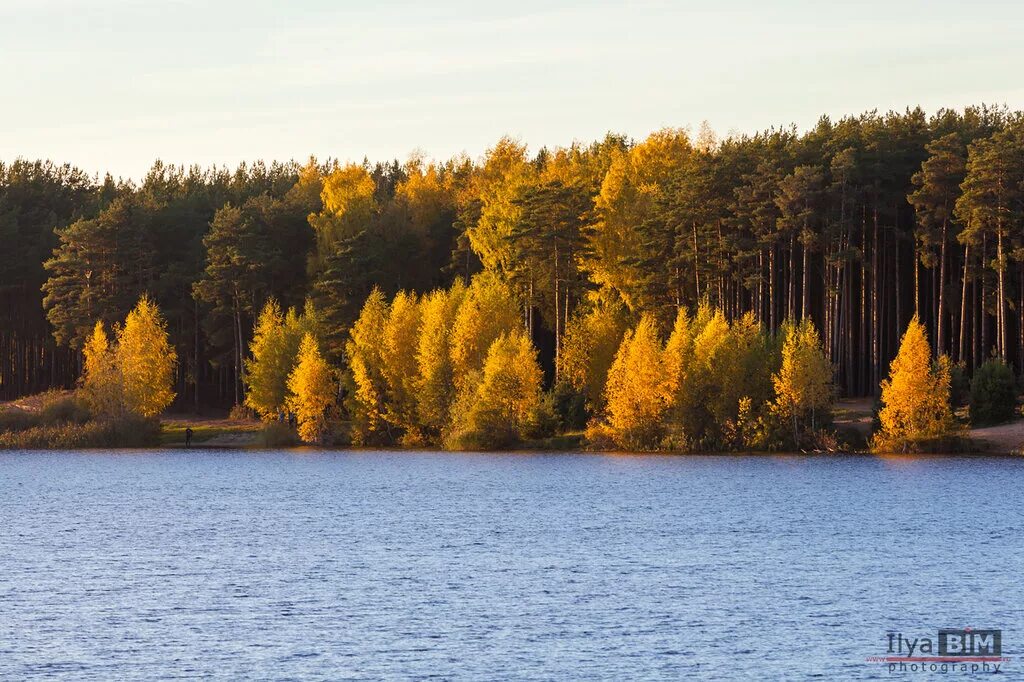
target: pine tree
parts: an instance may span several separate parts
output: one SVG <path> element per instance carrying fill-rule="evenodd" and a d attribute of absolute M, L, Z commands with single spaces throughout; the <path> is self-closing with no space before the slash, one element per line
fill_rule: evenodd
<path fill-rule="evenodd" d="M 125 404 L 128 410 L 149 417 L 158 415 L 172 402 L 175 396 L 173 389 L 177 354 L 169 342 L 165 324 L 157 305 L 144 295 L 126 318 L 124 326 L 119 330 L 116 357 L 119 372 L 123 382 Z"/>
<path fill-rule="evenodd" d="M 1014 246 L 1024 221 L 1024 122 L 1019 129 L 1007 129 L 986 140 L 979 140 L 970 145 L 967 164 L 967 172 L 962 186 L 962 193 L 956 204 L 956 217 L 966 226 L 957 239 L 969 246 L 994 242 L 995 256 L 989 264 L 995 272 L 997 280 L 995 308 L 996 316 L 996 352 L 1005 362 L 1009 340 L 1007 310 L 1008 288 L 1006 277 L 1010 252 Z"/>
<path fill-rule="evenodd" d="M 288 404 L 291 411 L 295 413 L 300 437 L 306 443 L 320 443 L 326 432 L 328 412 L 334 403 L 336 385 L 333 373 L 321 354 L 316 341 L 312 335 L 307 333 L 302 337 L 295 367 L 288 379 L 288 389 L 290 393 Z"/>
<path fill-rule="evenodd" d="M 577 267 L 578 258 L 583 248 L 583 228 L 585 216 L 590 204 L 590 198 L 580 186 L 566 185 L 559 180 L 552 180 L 543 184 L 528 187 L 517 196 L 515 203 L 520 209 L 519 219 L 510 232 L 509 239 L 517 256 L 516 278 L 520 283 L 520 288 L 528 293 L 530 310 L 535 305 L 543 305 L 549 324 L 555 335 L 555 356 L 556 378 L 561 372 L 561 345 L 569 312 L 577 299 L 582 285 Z"/>
<path fill-rule="evenodd" d="M 906 198 L 914 207 L 918 227 L 916 234 L 919 245 L 921 262 L 929 268 L 939 267 L 936 306 L 936 352 L 940 354 L 946 350 L 946 302 L 948 250 L 949 238 L 955 218 L 954 211 L 966 170 L 963 145 L 957 133 L 951 133 L 925 145 L 930 156 L 911 178 L 916 190 Z"/>
<path fill-rule="evenodd" d="M 902 338 L 899 350 L 891 365 L 889 378 L 881 383 L 881 399 L 883 407 L 879 413 L 880 430 L 872 439 L 872 449 L 881 452 L 912 450 L 953 435 L 955 430 L 950 404 L 950 367 L 944 356 L 934 363 L 925 330 L 915 314 Z"/>

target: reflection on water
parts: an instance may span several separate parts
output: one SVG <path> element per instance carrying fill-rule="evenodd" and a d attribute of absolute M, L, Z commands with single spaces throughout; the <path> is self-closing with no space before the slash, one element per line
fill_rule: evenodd
<path fill-rule="evenodd" d="M 1024 459 L 705 457 L 399 453 L 90 452 L 86 453 L 0 453 L 0 678 L 124 679 L 187 676 L 339 679 L 436 676 L 487 679 L 783 678 L 819 675 L 833 679 L 887 677 L 885 671 L 864 659 L 884 652 L 886 631 L 928 635 L 940 627 L 1002 627 L 1004 655 L 1020 656 L 1021 630 Z"/>

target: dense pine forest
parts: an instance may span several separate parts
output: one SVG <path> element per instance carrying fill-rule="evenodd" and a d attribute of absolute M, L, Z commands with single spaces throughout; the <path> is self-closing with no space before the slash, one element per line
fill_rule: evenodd
<path fill-rule="evenodd" d="M 530 154 L 518 140 L 501 139 L 480 159 L 342 164 L 333 160 L 243 165 L 236 169 L 167 166 L 158 161 L 140 183 L 91 176 L 82 170 L 48 161 L 17 160 L 0 168 L 0 397 L 7 399 L 53 387 L 71 387 L 82 373 L 84 347 L 98 318 L 113 329 L 145 293 L 161 307 L 176 356 L 175 390 L 178 409 L 241 404 L 245 398 L 244 374 L 259 316 L 269 300 L 319 317 L 326 359 L 339 368 L 351 363 L 352 326 L 375 288 L 389 301 L 398 293 L 465 288 L 482 271 L 509 292 L 518 319 L 537 350 L 546 386 L 571 369 L 559 356 L 576 343 L 594 306 L 619 306 L 632 325 L 644 318 L 667 338 L 681 306 L 697 312 L 702 302 L 736 322 L 747 313 L 773 333 L 788 320 L 812 320 L 843 395 L 876 395 L 910 320 L 917 314 L 934 348 L 970 372 L 994 354 L 1016 368 L 1024 367 L 1024 118 L 1020 113 L 980 105 L 963 111 L 866 113 L 833 121 L 823 117 L 813 130 L 779 129 L 718 139 L 708 131 L 662 130 L 639 142 L 620 136 Z"/>

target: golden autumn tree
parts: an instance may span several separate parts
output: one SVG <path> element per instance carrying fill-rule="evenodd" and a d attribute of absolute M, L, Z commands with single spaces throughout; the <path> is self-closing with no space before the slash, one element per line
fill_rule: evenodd
<path fill-rule="evenodd" d="M 649 255 L 641 227 L 657 213 L 659 200 L 668 190 L 671 179 L 690 161 L 692 146 L 685 130 L 665 129 L 652 134 L 644 141 L 628 150 L 616 150 L 595 201 L 596 222 L 589 234 L 585 266 L 595 284 L 617 290 L 631 310 L 643 309 L 646 302 L 642 283 L 644 272 L 636 263 Z"/>
<path fill-rule="evenodd" d="M 675 444 L 693 448 L 718 445 L 712 441 L 717 437 L 722 416 L 732 407 L 724 396 L 729 394 L 725 389 L 729 374 L 723 370 L 735 360 L 730 355 L 730 325 L 722 312 L 702 303 L 693 319 L 685 320 L 683 310 L 678 316 L 666 350 L 668 387 L 671 397 L 671 422 Z"/>
<path fill-rule="evenodd" d="M 173 383 L 177 354 L 169 342 L 165 323 L 157 305 L 144 295 L 127 317 L 124 325 L 118 332 L 118 342 L 116 352 L 116 361 L 123 384 L 124 399 L 127 410 L 149 417 L 159 415 L 174 399 Z"/>
<path fill-rule="evenodd" d="M 518 303 L 508 284 L 492 273 L 484 272 L 474 277 L 464 296 L 456 314 L 451 333 L 451 355 L 455 386 L 460 390 L 465 386 L 470 375 L 482 370 L 490 345 L 500 336 L 522 328 Z"/>
<path fill-rule="evenodd" d="M 560 355 L 559 380 L 584 398 L 588 410 L 592 413 L 600 412 L 604 406 L 604 391 L 608 374 L 627 327 L 625 311 L 621 303 L 597 302 L 588 309 L 578 311 L 571 319 L 567 326 Z"/>
<path fill-rule="evenodd" d="M 481 203 L 479 220 L 466 231 L 472 247 L 487 270 L 508 275 L 516 266 L 514 262 L 515 255 L 509 238 L 522 213 L 522 207 L 515 199 L 523 189 L 535 180 L 536 172 L 534 166 L 527 159 L 525 145 L 506 137 L 486 152 L 484 163 L 475 175 L 474 184 Z"/>
<path fill-rule="evenodd" d="M 516 443 L 536 433 L 545 420 L 542 387 L 543 375 L 536 358 L 536 351 L 524 331 L 517 331 L 510 334 L 503 334 L 490 345 L 479 385 L 474 390 L 465 392 L 454 410 L 452 431 L 446 439 L 446 445 L 453 449 L 501 447 Z"/>
<path fill-rule="evenodd" d="M 780 370 L 773 377 L 775 395 L 772 410 L 780 419 L 786 422 L 791 430 L 794 445 L 799 446 L 801 439 L 801 428 L 805 427 L 813 431 L 818 427 L 820 417 L 830 408 L 834 396 L 832 367 L 822 348 L 820 337 L 809 317 L 797 323 L 788 323 L 784 326 L 785 334 L 782 349 L 782 362 Z"/>
<path fill-rule="evenodd" d="M 375 197 L 375 182 L 365 168 L 353 163 L 334 169 L 322 179 L 321 191 L 322 211 L 309 216 L 309 222 L 315 231 L 317 249 L 313 257 L 313 269 L 330 254 L 340 240 L 353 236 L 365 229 L 378 209 Z"/>
<path fill-rule="evenodd" d="M 83 346 L 84 363 L 81 389 L 84 400 L 95 416 L 111 417 L 120 414 L 124 407 L 122 382 L 114 351 L 101 321 L 97 321 L 92 333 Z"/>
<path fill-rule="evenodd" d="M 659 446 L 665 430 L 665 418 L 671 391 L 666 379 L 663 347 L 658 335 L 656 322 L 652 316 L 644 314 L 635 328 L 625 334 L 608 374 L 606 390 L 606 420 L 603 429 L 618 447 L 639 450 L 651 450 Z"/>
<path fill-rule="evenodd" d="M 346 351 L 353 388 L 350 398 L 350 410 L 353 420 L 353 439 L 358 444 L 366 444 L 381 437 L 387 427 L 386 417 L 388 384 L 383 369 L 384 330 L 389 317 L 389 307 L 382 292 L 376 287 L 368 297 L 356 321 L 350 331 Z"/>
<path fill-rule="evenodd" d="M 291 411 L 295 413 L 300 438 L 307 443 L 320 443 L 326 431 L 328 411 L 334 405 L 335 385 L 333 373 L 321 353 L 314 337 L 307 332 L 301 340 L 295 367 L 288 379 L 288 389 L 290 393 L 288 404 Z"/>
<path fill-rule="evenodd" d="M 455 386 L 450 349 L 451 341 L 451 331 L 457 311 L 465 294 L 465 287 L 458 279 L 449 291 L 437 290 L 425 296 L 422 302 L 422 321 L 416 351 L 417 373 L 415 391 L 418 418 L 428 440 L 436 442 L 448 422 L 450 407 L 455 397 Z"/>
<path fill-rule="evenodd" d="M 245 360 L 245 380 L 248 388 L 244 403 L 264 417 L 271 416 L 283 407 L 287 394 L 287 379 L 295 359 L 295 348 L 289 348 L 284 316 L 276 300 L 271 299 L 266 302 L 257 319 L 250 347 L 251 357 Z"/>
<path fill-rule="evenodd" d="M 904 333 L 897 355 L 891 363 L 889 377 L 881 383 L 882 408 L 879 413 L 880 431 L 872 438 L 872 449 L 876 451 L 908 451 L 953 435 L 956 429 L 950 405 L 950 364 L 944 356 L 934 363 L 925 329 L 915 314 Z"/>
<path fill-rule="evenodd" d="M 381 373 L 387 385 L 385 400 L 385 419 L 403 431 L 403 439 L 409 444 L 419 443 L 422 439 L 418 426 L 416 410 L 416 383 L 418 375 L 418 367 L 416 353 L 422 320 L 419 300 L 414 293 L 399 292 L 392 300 L 382 332 L 381 363 Z"/>

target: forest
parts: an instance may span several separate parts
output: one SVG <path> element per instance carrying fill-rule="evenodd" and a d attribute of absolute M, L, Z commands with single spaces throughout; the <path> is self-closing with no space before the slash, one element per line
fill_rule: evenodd
<path fill-rule="evenodd" d="M 257 404 L 250 378 L 258 342 L 284 317 L 314 320 L 323 361 L 340 371 L 336 389 L 349 418 L 402 424 L 402 415 L 353 409 L 366 394 L 368 357 L 386 346 L 381 332 L 396 308 L 414 301 L 416 332 L 404 341 L 421 349 L 428 312 L 438 318 L 437 334 L 451 336 L 459 329 L 451 298 L 471 297 L 506 341 L 501 353 L 537 356 L 537 375 L 518 379 L 536 383 L 554 395 L 550 419 L 584 424 L 602 409 L 606 377 L 623 335 L 664 339 L 670 346 L 681 325 L 720 323 L 743 338 L 742 325 L 755 325 L 778 358 L 791 330 L 813 328 L 840 395 L 876 397 L 911 319 L 920 321 L 934 352 L 968 375 L 993 356 L 1013 368 L 1024 368 L 1024 115 L 985 105 L 958 110 L 864 113 L 835 121 L 823 117 L 813 129 L 777 128 L 719 139 L 709 130 L 664 129 L 639 142 L 613 133 L 601 140 L 529 153 L 525 143 L 503 137 L 480 158 L 343 163 L 332 160 L 244 164 L 233 170 L 155 164 L 141 182 L 100 178 L 66 164 L 18 159 L 0 169 L 0 399 L 75 385 L 83 372 L 84 350 L 98 320 L 113 331 L 144 295 L 160 306 L 175 358 L 172 382 L 178 411 Z M 581 345 L 606 355 L 599 382 L 580 368 Z M 488 348 L 465 348 L 468 371 L 483 373 Z M 415 420 L 422 439 L 439 438 L 437 417 Z M 378 324 L 359 325 L 377 307 Z"/>

